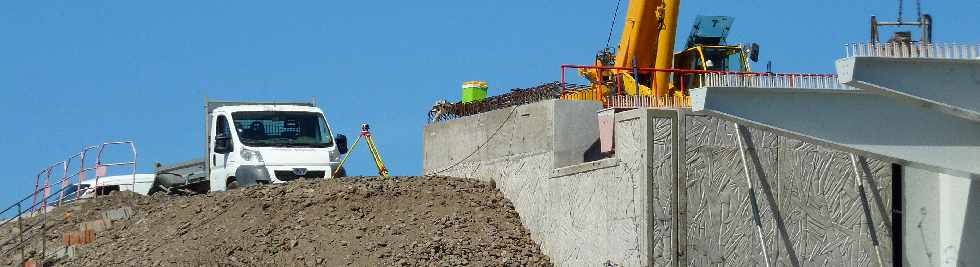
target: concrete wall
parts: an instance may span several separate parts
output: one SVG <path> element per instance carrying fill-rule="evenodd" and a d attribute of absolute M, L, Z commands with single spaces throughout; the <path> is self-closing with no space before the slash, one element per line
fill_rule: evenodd
<path fill-rule="evenodd" d="M 748 168 L 756 186 L 765 246 L 772 264 L 793 266 L 810 265 L 828 266 L 877 265 L 875 248 L 871 242 L 849 155 L 749 127 L 750 144 L 747 154 Z M 689 114 L 684 116 L 686 129 L 686 172 L 687 240 L 687 263 L 692 266 L 716 265 L 739 266 L 765 265 L 752 216 L 750 197 L 736 142 L 735 128 L 732 122 L 709 116 Z M 868 208 L 874 222 L 874 229 L 881 243 L 878 247 L 885 265 L 891 265 L 891 227 L 890 164 L 871 160 L 863 160 L 862 182 L 868 190 Z"/>
<path fill-rule="evenodd" d="M 498 187 L 514 204 L 532 235 L 556 264 L 568 266 L 593 266 L 607 264 L 642 266 L 765 265 L 761 252 L 764 246 L 772 263 L 778 265 L 877 265 L 877 256 L 865 222 L 865 206 L 872 217 L 874 231 L 880 242 L 878 250 L 885 265 L 891 265 L 891 176 L 889 164 L 863 158 L 861 183 L 868 189 L 867 205 L 862 205 L 848 155 L 756 129 L 751 129 L 747 161 L 753 181 L 758 187 L 758 197 L 765 242 L 760 243 L 755 233 L 748 191 L 739 157 L 733 123 L 708 116 L 668 110 L 634 110 L 615 114 L 615 157 L 582 163 L 598 133 L 591 126 L 575 129 L 585 123 L 595 124 L 595 106 L 568 104 L 564 101 L 547 101 L 427 126 L 425 133 L 425 173 L 495 181 Z"/>
<path fill-rule="evenodd" d="M 598 140 L 595 113 L 600 106 L 587 102 L 547 101 L 515 108 L 495 111 L 458 120 L 429 125 L 425 130 L 425 173 L 494 181 L 499 189 L 512 201 L 522 220 L 542 249 L 556 264 L 570 266 L 593 266 L 607 264 L 630 266 L 648 266 L 651 258 L 648 236 L 656 234 L 667 240 L 656 245 L 669 249 L 669 229 L 655 228 L 650 232 L 647 199 L 650 189 L 647 177 L 648 140 L 653 138 L 645 112 L 637 111 L 621 118 L 617 125 L 617 147 L 621 148 L 624 156 L 583 163 Z M 492 148 L 496 143 L 510 148 Z M 669 253 L 660 252 L 661 258 L 668 258 Z M 490 145 L 479 147 L 486 139 Z M 513 110 L 517 116 L 507 118 Z M 670 222 L 668 217 L 659 221 Z M 497 128 L 503 129 L 494 135 Z"/>
<path fill-rule="evenodd" d="M 600 103 L 581 101 L 564 101 L 550 100 L 483 113 L 462 119 L 430 124 L 424 130 L 424 169 L 429 175 L 449 167 L 447 163 L 483 161 L 517 155 L 544 153 L 551 153 L 548 164 L 554 167 L 569 166 L 598 158 L 598 126 L 595 114 L 601 107 Z"/>
<path fill-rule="evenodd" d="M 905 185 L 905 220 L 904 236 L 909 240 L 905 244 L 906 266 L 980 266 L 980 183 L 967 178 L 952 176 L 914 168 L 904 167 L 903 174 Z"/>

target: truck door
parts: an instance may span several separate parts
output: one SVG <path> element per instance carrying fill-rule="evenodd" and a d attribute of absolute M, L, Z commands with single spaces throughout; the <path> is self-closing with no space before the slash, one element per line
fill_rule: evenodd
<path fill-rule="evenodd" d="M 226 188 L 226 179 L 229 177 L 227 173 L 228 156 L 234 151 L 234 143 L 232 140 L 232 134 L 229 123 L 225 115 L 218 115 L 213 123 L 214 127 L 212 137 L 213 138 L 210 159 L 211 164 L 210 173 L 210 185 L 212 191 L 224 191 Z"/>

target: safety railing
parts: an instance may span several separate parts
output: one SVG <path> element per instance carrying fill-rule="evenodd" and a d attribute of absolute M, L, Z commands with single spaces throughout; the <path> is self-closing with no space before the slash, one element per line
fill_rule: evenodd
<path fill-rule="evenodd" d="M 616 95 L 615 95 L 608 98 L 604 104 L 605 107 L 610 108 L 689 108 L 691 105 L 691 101 L 690 96 L 683 95 L 661 96 Z"/>
<path fill-rule="evenodd" d="M 52 184 L 51 175 L 54 167 L 59 166 L 63 167 L 63 176 L 58 180 L 54 181 L 54 184 L 60 185 L 61 189 L 58 198 L 57 205 L 63 204 L 65 196 L 64 190 L 71 186 L 75 186 L 76 190 L 70 193 L 75 200 L 81 197 L 85 192 L 84 190 L 98 190 L 100 178 L 107 176 L 109 168 L 130 166 L 131 170 L 130 176 L 134 177 L 130 186 L 135 187 L 136 167 L 137 153 L 134 141 L 116 141 L 114 142 L 106 142 L 98 145 L 85 147 L 82 151 L 68 158 L 67 160 L 55 163 L 37 175 L 35 182 L 35 189 L 34 198 L 37 210 L 46 208 L 49 203 L 43 202 L 38 203 L 38 199 L 42 197 L 46 198 L 51 194 L 50 189 Z M 127 145 L 131 149 L 132 161 L 112 162 L 106 163 L 103 158 L 106 148 L 110 146 L 117 146 L 120 145 Z M 94 166 L 89 167 L 85 165 L 85 159 L 87 155 L 93 151 L 96 152 L 96 161 Z M 93 170 L 96 174 L 89 188 L 83 190 L 81 187 L 87 176 Z M 76 159 L 80 160 L 79 167 L 76 172 L 69 174 L 70 165 Z M 97 193 L 92 195 L 97 197 Z M 40 178 L 44 176 L 43 180 Z"/>
<path fill-rule="evenodd" d="M 748 87 L 781 88 L 840 89 L 851 89 L 841 84 L 833 74 L 775 73 L 741 72 L 701 70 L 677 69 L 638 68 L 598 66 L 561 65 L 562 99 L 577 100 L 599 101 L 603 103 L 604 107 L 625 108 L 651 107 L 656 108 L 690 108 L 690 96 L 677 95 L 657 96 L 642 95 L 624 88 L 622 80 L 610 81 L 608 92 L 601 92 L 596 88 L 570 88 L 566 86 L 566 74 L 569 69 L 619 70 L 632 72 L 634 77 L 644 74 L 650 75 L 658 73 L 667 73 L 669 80 L 668 84 L 675 90 L 683 92 L 690 88 L 695 88 L 707 86 L 718 87 Z M 657 87 L 651 89 L 657 92 Z"/>
<path fill-rule="evenodd" d="M 70 170 L 71 164 L 77 159 L 79 168 L 71 175 L 61 181 L 62 188 L 62 192 L 59 196 L 58 204 L 61 205 L 66 197 L 64 193 L 64 190 L 73 185 L 79 186 L 73 194 L 73 196 L 67 196 L 71 201 L 78 200 L 82 195 L 82 188 L 80 188 L 82 181 L 86 180 L 87 174 L 95 169 L 95 167 L 86 167 L 85 163 L 86 157 L 90 151 L 96 150 L 100 146 L 88 146 L 78 153 L 70 157 L 69 157 L 67 166 Z M 73 178 L 78 183 L 72 183 Z"/>
<path fill-rule="evenodd" d="M 35 177 L 35 190 L 13 204 L 0 211 L 0 218 L 8 218 L 0 223 L 0 229 L 6 229 L 16 222 L 16 231 L 6 231 L 12 235 L 0 238 L 0 256 L 7 256 L 11 251 L 20 250 L 22 261 L 29 257 L 26 252 L 39 253 L 43 257 L 48 255 L 47 214 L 50 209 L 81 198 L 87 191 L 93 191 L 92 197 L 99 196 L 99 178 L 107 176 L 109 168 L 118 167 L 127 167 L 133 178 L 132 185 L 135 190 L 137 162 L 138 155 L 134 141 L 117 141 L 104 143 L 83 148 L 80 152 L 71 156 L 65 160 L 56 162 L 41 170 Z M 106 148 L 111 146 L 128 146 L 132 157 L 131 161 L 107 162 L 104 158 L 106 154 Z M 97 172 L 90 188 L 82 187 L 91 171 Z M 95 162 L 92 166 L 86 166 L 86 159 L 91 153 L 96 153 Z M 61 176 L 54 175 L 56 171 L 61 171 Z M 37 243 L 35 239 L 41 239 Z"/>
<path fill-rule="evenodd" d="M 561 73 L 562 95 L 574 94 L 576 90 L 569 91 L 570 88 L 566 87 L 567 81 L 567 69 L 573 69 L 616 70 L 633 72 L 635 76 L 642 74 L 668 73 L 671 77 L 673 82 L 678 86 L 677 88 L 682 91 L 686 88 L 690 87 L 691 81 L 693 81 L 697 74 L 712 73 L 739 73 L 737 72 L 711 71 L 700 70 L 678 69 L 639 68 L 616 67 L 608 66 L 589 66 L 565 64 L 561 66 Z M 615 81 L 615 95 L 624 95 L 628 94 L 621 85 L 624 81 Z M 650 88 L 656 90 L 659 88 Z"/>
<path fill-rule="evenodd" d="M 136 181 L 137 160 L 138 156 L 134 141 L 118 141 L 116 142 L 109 142 L 101 144 L 98 149 L 96 165 L 95 164 L 96 177 L 93 183 L 92 187 L 97 189 L 100 184 L 99 179 L 108 175 L 108 169 L 114 167 L 124 167 L 129 166 L 131 170 L 132 182 L 130 185 L 134 188 L 131 189 L 135 191 Z M 120 145 L 127 146 L 131 149 L 132 155 L 132 161 L 116 162 L 104 163 L 103 158 L 105 148 L 109 146 L 118 146 Z"/>
<path fill-rule="evenodd" d="M 854 88 L 841 84 L 835 75 L 829 74 L 788 74 L 766 73 L 753 74 L 723 73 L 708 73 L 704 74 L 699 74 L 698 78 L 702 86 L 715 87 L 745 87 L 768 88 L 797 88 L 820 89 L 854 89 Z"/>
<path fill-rule="evenodd" d="M 25 262 L 28 258 L 35 257 L 46 258 L 51 255 L 47 252 L 58 252 L 49 248 L 48 232 L 50 228 L 48 221 L 48 209 L 46 204 L 54 201 L 53 197 L 64 192 L 63 188 L 42 196 L 40 199 L 31 200 L 35 195 L 49 188 L 40 188 L 0 211 L 0 215 L 12 214 L 14 215 L 0 223 L 0 229 L 13 229 L 3 232 L 11 234 L 7 236 L 3 236 L 0 240 L 0 257 L 4 257 L 15 251 L 20 251 L 21 262 Z M 28 204 L 28 200 L 33 201 Z"/>
<path fill-rule="evenodd" d="M 906 58 L 929 58 L 952 59 L 980 59 L 980 45 L 970 44 L 942 43 L 920 43 L 852 43 L 844 45 L 846 57 L 883 57 Z"/>

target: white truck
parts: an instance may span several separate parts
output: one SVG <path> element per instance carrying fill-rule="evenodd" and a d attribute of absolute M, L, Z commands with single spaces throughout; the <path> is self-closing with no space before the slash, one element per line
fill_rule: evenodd
<path fill-rule="evenodd" d="M 177 190 L 190 193 L 202 193 L 210 191 L 221 191 L 260 184 L 279 183 L 300 179 L 316 179 L 331 178 L 335 172 L 342 177 L 345 171 L 336 171 L 340 163 L 341 155 L 347 153 L 347 137 L 339 134 L 335 138 L 322 110 L 314 102 L 279 103 L 206 101 L 204 159 L 164 166 L 157 164 L 155 181 L 150 193 L 162 190 L 170 192 Z"/>

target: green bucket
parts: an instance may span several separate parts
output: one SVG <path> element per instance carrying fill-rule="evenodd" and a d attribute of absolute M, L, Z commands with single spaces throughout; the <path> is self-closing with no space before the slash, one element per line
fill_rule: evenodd
<path fill-rule="evenodd" d="M 468 103 L 484 100 L 487 96 L 488 86 L 488 82 L 478 81 L 472 81 L 468 82 L 465 82 L 462 87 L 462 103 Z"/>

